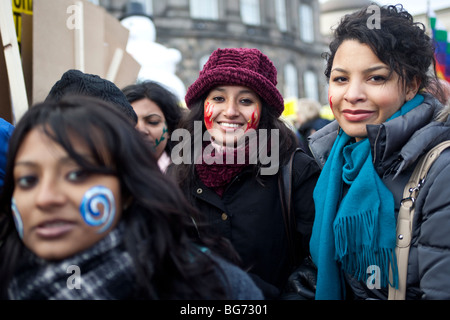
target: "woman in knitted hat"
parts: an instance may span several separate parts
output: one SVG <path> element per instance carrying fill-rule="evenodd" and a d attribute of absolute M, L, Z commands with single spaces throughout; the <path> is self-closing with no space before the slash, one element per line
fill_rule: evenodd
<path fill-rule="evenodd" d="M 314 193 L 316 214 L 310 248 L 312 257 L 318 269 L 316 299 L 388 299 L 388 288 L 406 288 L 406 299 L 450 299 L 450 238 L 448 234 L 450 223 L 450 190 L 447 185 L 450 178 L 450 149 L 445 150 L 431 167 L 415 201 L 414 222 L 398 218 L 405 187 L 419 159 L 435 146 L 450 138 L 449 112 L 439 100 L 446 102 L 434 71 L 434 46 L 422 23 L 415 22 L 412 17 L 401 5 L 380 7 L 373 5 L 344 16 L 334 32 L 334 37 L 330 43 L 325 74 L 329 81 L 329 102 L 336 120 L 310 136 L 310 148 L 317 161 L 323 168 Z M 397 269 L 396 246 L 407 248 L 409 255 L 406 282 Z M 412 228 L 412 237 L 396 233 L 396 228 L 404 224 L 399 221 L 405 221 L 407 227 Z"/>
<path fill-rule="evenodd" d="M 191 139 L 180 141 L 180 152 L 186 161 L 177 162 L 173 148 L 172 159 L 177 164 L 171 171 L 189 198 L 201 211 L 203 220 L 196 223 L 209 223 L 213 232 L 229 239 L 242 258 L 244 266 L 263 291 L 267 300 L 280 297 L 291 270 L 287 232 L 285 227 L 278 181 L 282 166 L 286 164 L 296 149 L 296 136 L 279 118 L 284 108 L 284 101 L 277 87 L 277 70 L 267 56 L 257 49 L 242 48 L 216 49 L 211 55 L 197 79 L 188 89 L 185 99 L 190 112 L 181 127 L 187 129 Z M 319 169 L 314 160 L 302 152 L 297 152 L 294 157 L 292 175 L 292 202 L 295 218 L 296 258 L 301 259 L 309 255 L 308 246 L 314 215 L 312 192 L 319 174 Z M 199 138 L 201 142 L 199 149 L 197 142 Z"/>
<path fill-rule="evenodd" d="M 35 300 L 56 299 L 60 300 L 181 299 L 262 299 L 262 294 L 247 274 L 229 261 L 236 254 L 222 246 L 221 256 L 217 255 L 218 242 L 197 238 L 197 230 L 189 217 L 197 212 L 185 199 L 178 187 L 160 171 L 145 141 L 131 123 L 112 105 L 97 98 L 73 96 L 63 98 L 57 102 L 52 100 L 33 106 L 21 119 L 12 135 L 8 157 L 4 191 L 0 200 L 0 299 Z"/>

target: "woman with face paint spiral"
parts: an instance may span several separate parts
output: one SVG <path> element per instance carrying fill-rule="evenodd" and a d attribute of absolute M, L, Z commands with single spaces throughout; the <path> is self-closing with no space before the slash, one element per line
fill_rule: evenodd
<path fill-rule="evenodd" d="M 159 170 L 151 148 L 128 120 L 108 103 L 94 98 L 71 96 L 57 102 L 49 101 L 32 106 L 18 123 L 10 142 L 4 189 L 0 201 L 0 299 L 50 299 L 114 300 L 123 299 L 262 299 L 262 294 L 247 274 L 238 267 L 235 252 L 213 239 L 199 238 L 202 227 L 193 225 L 193 219 L 198 213 L 185 199 L 178 187 Z"/>
<path fill-rule="evenodd" d="M 277 88 L 277 71 L 271 60 L 258 49 L 242 48 L 215 49 L 197 79 L 188 89 L 185 99 L 190 112 L 187 118 L 182 121 L 181 127 L 190 133 L 188 138 L 181 141 L 172 151 L 173 161 L 179 153 L 190 160 L 170 167 L 168 171 L 175 176 L 187 196 L 202 212 L 202 220 L 211 225 L 211 231 L 229 239 L 242 258 L 244 266 L 263 291 L 266 299 L 283 298 L 282 293 L 293 267 L 290 259 L 287 233 L 283 218 L 282 203 L 285 199 L 280 196 L 278 181 L 282 166 L 286 165 L 297 147 L 296 137 L 292 130 L 279 118 L 284 109 L 284 100 Z M 313 159 L 302 152 L 296 152 L 293 162 L 292 179 L 292 206 L 297 226 L 292 232 L 296 239 L 295 248 L 296 260 L 300 261 L 309 255 L 308 246 L 314 216 L 313 189 L 319 175 L 319 168 Z"/>

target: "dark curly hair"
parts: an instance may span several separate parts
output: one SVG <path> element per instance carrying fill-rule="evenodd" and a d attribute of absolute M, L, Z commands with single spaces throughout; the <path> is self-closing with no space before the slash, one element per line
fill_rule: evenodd
<path fill-rule="evenodd" d="M 392 5 L 380 7 L 374 4 L 365 7 L 358 11 L 344 16 L 334 31 L 333 38 L 329 45 L 330 52 L 321 55 L 328 61 L 324 73 L 329 81 L 331 70 L 336 52 L 342 43 L 347 40 L 356 40 L 369 46 L 377 57 L 390 68 L 391 72 L 397 73 L 400 81 L 407 86 L 415 77 L 420 83 L 419 90 L 427 88 L 432 83 L 437 82 L 436 72 L 431 76 L 429 70 L 430 66 L 436 67 L 436 62 L 434 56 L 434 45 L 432 40 L 426 33 L 425 26 L 419 22 L 414 22 L 412 15 L 405 10 L 402 5 Z M 380 15 L 379 28 L 370 26 L 370 21 L 375 17 L 372 5 L 378 7 Z M 438 88 L 435 93 L 439 99 L 442 89 Z"/>

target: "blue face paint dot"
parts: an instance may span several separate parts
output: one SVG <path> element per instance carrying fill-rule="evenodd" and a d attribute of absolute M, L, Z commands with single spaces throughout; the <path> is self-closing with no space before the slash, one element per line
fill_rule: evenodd
<path fill-rule="evenodd" d="M 17 208 L 16 203 L 14 198 L 12 198 L 11 207 L 13 215 L 14 222 L 20 238 L 23 239 L 24 230 L 23 225 L 23 223 L 19 212 Z"/>
<path fill-rule="evenodd" d="M 101 226 L 102 227 L 96 232 L 101 233 L 107 230 L 111 225 L 114 219 L 116 212 L 115 201 L 114 196 L 111 190 L 103 186 L 95 186 L 85 192 L 80 207 L 80 212 L 86 224 L 95 227 Z"/>

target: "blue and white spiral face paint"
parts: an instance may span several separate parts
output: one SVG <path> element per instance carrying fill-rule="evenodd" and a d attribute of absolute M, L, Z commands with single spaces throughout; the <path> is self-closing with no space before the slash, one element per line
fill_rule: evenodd
<path fill-rule="evenodd" d="M 116 213 L 116 209 L 114 196 L 111 190 L 103 186 L 96 186 L 89 189 L 84 195 L 80 207 L 80 212 L 84 220 L 88 225 L 93 226 L 103 226 L 96 233 L 101 233 L 108 229 L 111 225 L 114 219 Z"/>
<path fill-rule="evenodd" d="M 24 229 L 22 220 L 16 205 L 15 200 L 16 199 L 12 198 L 11 207 L 13 215 L 14 222 L 20 238 L 23 239 L 23 237 Z"/>

